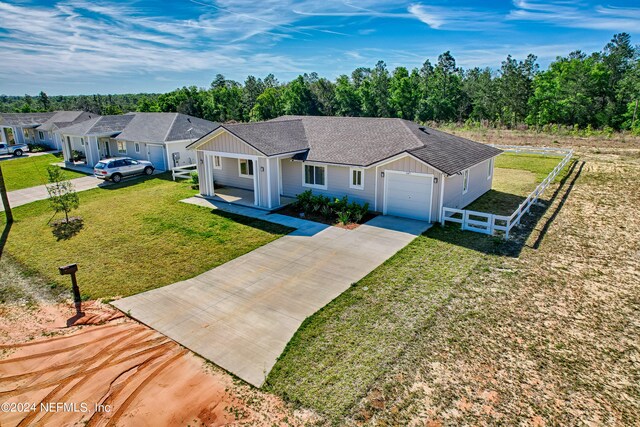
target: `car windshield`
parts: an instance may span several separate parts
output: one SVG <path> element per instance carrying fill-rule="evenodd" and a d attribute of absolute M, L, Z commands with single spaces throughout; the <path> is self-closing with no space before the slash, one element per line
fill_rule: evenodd
<path fill-rule="evenodd" d="M 98 163 L 93 167 L 97 169 L 102 169 L 106 168 L 106 164 L 104 163 L 98 162 L 100 163 Z"/>

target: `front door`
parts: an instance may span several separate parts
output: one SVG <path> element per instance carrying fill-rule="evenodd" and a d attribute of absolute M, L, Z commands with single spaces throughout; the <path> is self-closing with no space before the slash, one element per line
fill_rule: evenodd
<path fill-rule="evenodd" d="M 103 151 L 105 159 L 111 157 L 110 154 L 109 140 L 104 140 L 103 143 L 104 147 Z"/>

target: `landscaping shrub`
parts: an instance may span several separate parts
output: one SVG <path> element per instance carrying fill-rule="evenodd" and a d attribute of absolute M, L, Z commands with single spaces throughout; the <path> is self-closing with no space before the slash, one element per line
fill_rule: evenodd
<path fill-rule="evenodd" d="M 349 211 L 339 211 L 341 212 L 337 212 L 337 216 L 339 223 L 343 224 L 344 225 L 348 224 L 350 222 L 351 214 Z"/>
<path fill-rule="evenodd" d="M 30 152 L 35 153 L 39 152 L 43 152 L 51 150 L 47 145 L 36 143 L 30 143 L 26 145 L 28 145 L 29 149 Z"/>
<path fill-rule="evenodd" d="M 295 207 L 305 213 L 305 215 L 317 215 L 328 221 L 335 219 L 340 223 L 347 224 L 351 222 L 360 223 L 369 210 L 369 203 L 361 205 L 354 201 L 350 202 L 346 195 L 341 198 L 336 198 L 332 200 L 328 197 L 324 195 L 314 195 L 311 190 L 306 190 L 296 196 Z"/>

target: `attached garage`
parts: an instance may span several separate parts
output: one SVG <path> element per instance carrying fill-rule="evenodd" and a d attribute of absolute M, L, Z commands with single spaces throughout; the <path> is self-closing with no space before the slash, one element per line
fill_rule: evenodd
<path fill-rule="evenodd" d="M 431 213 L 433 186 L 433 175 L 429 174 L 412 173 L 408 172 L 387 170 L 385 173 L 384 201 L 383 212 L 386 215 L 390 215 L 427 221 L 431 222 Z"/>
<path fill-rule="evenodd" d="M 156 170 L 161 171 L 166 171 L 165 152 L 164 146 L 160 145 L 147 144 L 148 156 L 149 161 L 153 164 Z"/>

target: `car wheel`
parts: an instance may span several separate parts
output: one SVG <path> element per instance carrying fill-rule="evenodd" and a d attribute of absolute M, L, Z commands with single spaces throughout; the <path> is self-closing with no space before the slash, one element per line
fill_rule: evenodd
<path fill-rule="evenodd" d="M 149 166 L 144 169 L 144 173 L 147 175 L 149 175 L 153 174 L 154 170 L 154 168 Z"/>
<path fill-rule="evenodd" d="M 17 156 L 21 156 L 23 155 L 23 151 L 21 149 L 17 149 L 16 151 L 15 149 L 14 155 Z"/>
<path fill-rule="evenodd" d="M 111 179 L 114 183 L 118 183 L 121 182 L 122 178 L 122 176 L 123 175 L 115 173 L 117 174 L 112 175 Z"/>

